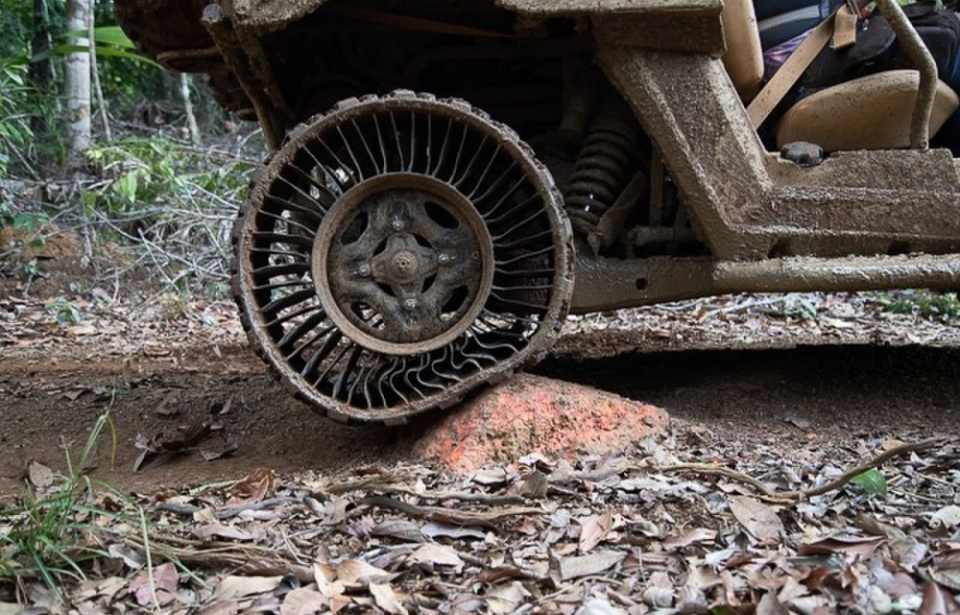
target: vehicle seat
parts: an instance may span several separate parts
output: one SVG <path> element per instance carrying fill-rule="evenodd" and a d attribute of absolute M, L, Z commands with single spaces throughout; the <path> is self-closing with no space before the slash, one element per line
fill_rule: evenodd
<path fill-rule="evenodd" d="M 919 73 L 912 70 L 897 70 L 874 74 L 824 89 L 802 100 L 787 111 L 775 126 L 773 132 L 778 149 L 791 142 L 804 141 L 817 144 L 826 151 L 905 148 L 910 146 L 910 126 L 914 102 L 918 91 Z M 755 97 L 762 87 L 764 69 L 762 48 L 752 0 L 725 0 L 722 18 L 727 48 L 723 61 L 733 84 L 746 104 Z M 931 138 L 960 106 L 960 99 L 952 89 L 941 81 L 938 85 L 929 131 Z"/>

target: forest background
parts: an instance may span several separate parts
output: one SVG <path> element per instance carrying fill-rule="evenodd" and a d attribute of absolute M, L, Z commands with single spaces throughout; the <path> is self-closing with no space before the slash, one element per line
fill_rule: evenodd
<path fill-rule="evenodd" d="M 202 78 L 168 72 L 139 54 L 116 23 L 111 0 L 2 0 L 0 14 L 0 282 L 0 293 L 35 294 L 45 298 L 63 292 L 62 284 L 45 284 L 55 261 L 60 268 L 68 261 L 88 288 L 120 288 L 148 279 L 177 302 L 200 293 L 211 299 L 223 298 L 227 292 L 230 226 L 264 149 L 258 128 L 221 111 Z M 75 316 L 67 306 L 59 315 L 68 320 Z"/>

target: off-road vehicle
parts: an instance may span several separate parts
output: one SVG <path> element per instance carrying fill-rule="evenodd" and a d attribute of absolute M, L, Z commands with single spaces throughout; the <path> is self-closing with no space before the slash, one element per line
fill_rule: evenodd
<path fill-rule="evenodd" d="M 880 73 L 818 92 L 761 124 L 751 107 L 779 102 L 763 84 L 762 54 L 750 0 L 161 0 L 115 0 L 117 19 L 141 50 L 169 69 L 206 74 L 221 106 L 261 125 L 271 153 L 235 226 L 235 295 L 252 344 L 293 393 L 336 419 L 398 423 L 421 411 L 450 406 L 483 384 L 498 381 L 545 356 L 569 312 L 584 313 L 732 292 L 773 292 L 960 287 L 960 186 L 956 161 L 948 150 L 928 148 L 928 139 L 958 107 L 957 94 L 936 79 L 936 66 L 893 0 L 878 3 L 918 68 Z"/>

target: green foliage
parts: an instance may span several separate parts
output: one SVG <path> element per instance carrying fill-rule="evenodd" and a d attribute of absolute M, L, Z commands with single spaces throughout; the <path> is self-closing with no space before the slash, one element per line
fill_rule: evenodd
<path fill-rule="evenodd" d="M 0 178 L 8 175 L 12 160 L 18 152 L 22 155 L 30 146 L 34 134 L 30 125 L 30 115 L 25 111 L 29 106 L 32 90 L 27 84 L 27 66 L 25 60 L 5 61 L 0 60 Z"/>
<path fill-rule="evenodd" d="M 168 211 L 182 207 L 194 209 L 207 207 L 212 194 L 228 195 L 243 189 L 250 181 L 254 166 L 249 162 L 233 159 L 227 164 L 214 160 L 206 153 L 161 137 L 148 138 L 128 138 L 90 149 L 87 153 L 89 160 L 100 169 L 106 180 L 95 189 L 88 192 L 88 206 L 115 216 L 159 208 L 156 213 L 161 217 L 168 216 Z"/>
<path fill-rule="evenodd" d="M 53 594 L 63 601 L 61 590 L 63 577 L 84 580 L 86 564 L 109 555 L 97 547 L 97 536 L 117 536 L 120 530 L 141 526 L 139 508 L 116 489 L 95 482 L 84 474 L 86 468 L 93 462 L 100 438 L 107 431 L 111 436 L 111 455 L 116 447 L 116 434 L 109 410 L 99 418 L 90 433 L 78 458 L 74 459 L 67 453 L 67 472 L 51 474 L 41 493 L 29 488 L 19 505 L 0 511 L 0 577 L 17 581 L 42 579 Z M 113 504 L 98 503 L 98 489 L 107 492 Z M 117 508 L 135 509 L 134 513 L 115 512 Z"/>
<path fill-rule="evenodd" d="M 882 473 L 875 469 L 872 469 L 851 479 L 851 483 L 858 487 L 869 496 L 874 496 L 887 497 L 888 493 L 888 488 L 886 480 Z"/>
<path fill-rule="evenodd" d="M 83 313 L 77 306 L 66 299 L 61 297 L 56 299 L 47 306 L 47 310 L 54 316 L 59 324 L 75 324 L 83 321 Z"/>
<path fill-rule="evenodd" d="M 957 293 L 940 293 L 927 290 L 908 290 L 903 292 L 878 294 L 874 299 L 888 312 L 899 314 L 908 314 L 930 319 L 949 321 L 960 319 L 960 300 Z"/>
<path fill-rule="evenodd" d="M 45 213 L 17 211 L 8 203 L 0 202 L 0 228 L 11 228 L 17 231 L 22 231 L 29 239 L 29 247 L 36 248 L 41 247 L 44 242 L 41 232 L 49 223 L 49 217 Z"/>
<path fill-rule="evenodd" d="M 94 44 L 93 48 L 96 53 L 99 63 L 99 58 L 123 58 L 150 65 L 162 70 L 159 64 L 136 52 L 134 44 L 125 34 L 119 26 L 103 26 L 94 28 Z M 60 38 L 65 42 L 54 47 L 53 52 L 62 55 L 79 52 L 89 52 L 90 44 L 82 45 L 68 42 L 68 39 L 87 39 L 88 33 L 83 31 L 72 31 L 63 34 Z M 41 59 L 41 57 L 34 57 L 33 60 Z"/>

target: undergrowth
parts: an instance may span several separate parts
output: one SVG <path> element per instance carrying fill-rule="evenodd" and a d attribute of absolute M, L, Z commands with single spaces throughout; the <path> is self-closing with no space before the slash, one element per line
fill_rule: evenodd
<path fill-rule="evenodd" d="M 40 477 L 34 477 L 40 484 L 32 484 L 17 504 L 0 510 L 0 583 L 10 582 L 20 591 L 29 581 L 42 580 L 55 598 L 62 603 L 67 601 L 62 589 L 67 581 L 83 581 L 95 561 L 111 557 L 102 545 L 129 532 L 146 532 L 140 507 L 115 488 L 90 478 L 86 473 L 88 466 L 93 463 L 102 437 L 109 436 L 111 460 L 116 450 L 116 435 L 109 409 L 97 420 L 78 457 L 66 454 L 67 471 L 55 473 L 44 468 Z"/>
<path fill-rule="evenodd" d="M 960 301 L 957 294 L 952 292 L 943 293 L 926 290 L 907 290 L 894 293 L 877 293 L 873 299 L 889 313 L 913 315 L 924 318 L 945 321 L 952 321 L 960 319 Z"/>

